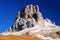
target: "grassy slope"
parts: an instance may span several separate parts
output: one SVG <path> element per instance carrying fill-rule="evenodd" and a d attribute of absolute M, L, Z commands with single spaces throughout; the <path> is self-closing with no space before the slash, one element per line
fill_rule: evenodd
<path fill-rule="evenodd" d="M 40 39 L 39 38 L 28 35 L 16 36 L 10 35 L 6 36 L 4 35 L 0 35 L 0 40 L 42 40 Z"/>

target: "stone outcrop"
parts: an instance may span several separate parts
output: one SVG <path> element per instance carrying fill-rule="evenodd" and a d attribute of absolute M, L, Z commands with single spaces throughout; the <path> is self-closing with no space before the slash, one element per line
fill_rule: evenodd
<path fill-rule="evenodd" d="M 40 13 L 38 5 L 35 6 L 31 5 L 27 5 L 24 9 L 18 12 L 17 15 L 15 22 L 12 26 L 8 31 L 13 31 L 11 32 L 15 31 L 19 31 L 23 29 L 33 27 L 36 23 L 43 24 L 43 18 L 41 12 Z"/>

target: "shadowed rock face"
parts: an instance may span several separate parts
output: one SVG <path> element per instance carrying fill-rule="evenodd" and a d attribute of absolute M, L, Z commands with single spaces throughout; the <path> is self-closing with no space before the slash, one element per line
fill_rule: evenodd
<path fill-rule="evenodd" d="M 27 5 L 24 9 L 18 12 L 17 15 L 16 19 L 14 23 L 10 29 L 7 31 L 13 31 L 11 32 L 15 31 L 19 31 L 23 29 L 32 27 L 37 23 L 42 24 L 43 22 L 43 18 L 39 10 L 39 9 L 38 5 L 35 6 L 31 5 Z"/>

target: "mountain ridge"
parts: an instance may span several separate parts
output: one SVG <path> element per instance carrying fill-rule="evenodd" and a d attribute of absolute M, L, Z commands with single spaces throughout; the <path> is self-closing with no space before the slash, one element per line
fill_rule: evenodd
<path fill-rule="evenodd" d="M 3 35 L 13 35 L 17 36 L 28 35 L 34 36 L 43 40 L 58 40 L 59 39 L 60 40 L 60 26 L 58 26 L 54 23 L 50 21 L 52 20 L 47 19 L 49 18 L 44 19 L 40 11 L 39 10 L 39 6 L 38 5 L 34 6 L 32 5 L 28 5 L 21 11 L 19 11 L 16 17 L 16 20 L 12 26 L 13 27 L 9 27 L 11 28 L 7 30 L 4 32 L 0 34 Z"/>

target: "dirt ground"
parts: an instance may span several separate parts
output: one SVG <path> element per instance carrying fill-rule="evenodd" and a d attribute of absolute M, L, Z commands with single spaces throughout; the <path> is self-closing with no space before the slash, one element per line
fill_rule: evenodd
<path fill-rule="evenodd" d="M 4 35 L 0 35 L 0 40 L 42 40 L 40 39 L 39 38 L 28 35 L 16 36 L 10 35 L 6 36 Z"/>

